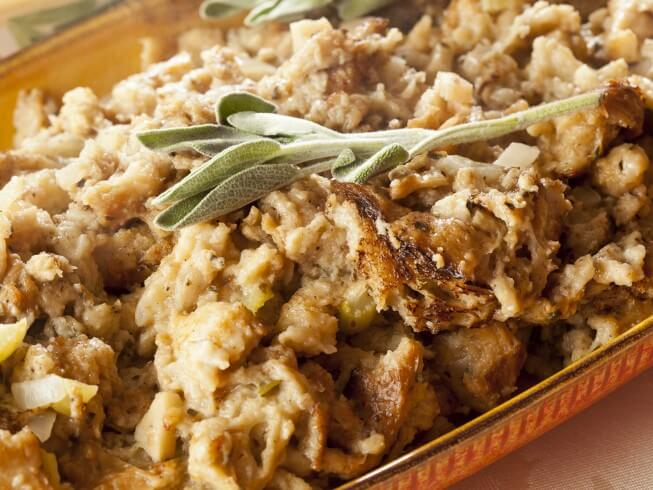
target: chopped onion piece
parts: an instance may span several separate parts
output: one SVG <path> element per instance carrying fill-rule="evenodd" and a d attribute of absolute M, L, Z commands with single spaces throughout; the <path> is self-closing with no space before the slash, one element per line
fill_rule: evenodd
<path fill-rule="evenodd" d="M 15 323 L 9 324 L 0 324 L 0 362 L 2 362 L 12 355 L 21 344 L 25 336 L 29 326 L 27 320 L 23 318 L 23 319 Z"/>
<path fill-rule="evenodd" d="M 48 411 L 33 416 L 27 423 L 27 425 L 34 435 L 42 442 L 44 442 L 48 440 L 52 432 L 56 417 L 56 412 Z"/>
<path fill-rule="evenodd" d="M 176 429 L 184 415 L 184 405 L 180 396 L 173 392 L 158 392 L 148 410 L 136 427 L 134 434 L 135 440 L 156 463 L 172 458 L 176 451 Z"/>
<path fill-rule="evenodd" d="M 531 166 L 537 159 L 539 157 L 540 151 L 537 147 L 526 145 L 521 143 L 513 142 L 504 150 L 494 163 L 496 165 L 511 168 L 509 167 L 525 169 Z"/>
<path fill-rule="evenodd" d="M 36 408 L 51 407 L 57 412 L 67 416 L 71 415 L 71 406 L 74 399 L 79 398 L 85 404 L 94 397 L 98 390 L 97 386 L 87 384 L 74 380 L 51 374 L 41 378 L 22 382 L 12 383 L 11 390 L 16 404 L 22 411 Z"/>

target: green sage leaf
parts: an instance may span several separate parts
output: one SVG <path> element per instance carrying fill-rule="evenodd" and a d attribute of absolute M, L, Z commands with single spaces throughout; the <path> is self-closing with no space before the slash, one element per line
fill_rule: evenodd
<path fill-rule="evenodd" d="M 344 0 L 338 4 L 338 13 L 341 19 L 346 20 L 351 20 L 358 17 L 364 16 L 374 11 L 393 3 L 394 0 Z"/>
<path fill-rule="evenodd" d="M 309 138 L 302 138 L 291 143 L 284 145 L 279 156 L 270 163 L 282 163 L 302 165 L 309 164 L 312 162 L 328 160 L 333 161 L 339 154 L 342 149 L 332 140 L 319 140 L 315 141 Z"/>
<path fill-rule="evenodd" d="M 200 17 L 205 18 L 220 18 L 244 10 L 251 10 L 244 22 L 248 25 L 255 25 L 272 21 L 290 22 L 304 17 L 309 14 L 337 3 L 338 13 L 342 19 L 347 20 L 366 15 L 393 2 L 395 0 L 344 0 L 339 3 L 334 0 L 205 0 L 200 7 Z"/>
<path fill-rule="evenodd" d="M 208 149 L 217 153 L 223 149 L 246 141 L 256 139 L 256 136 L 242 132 L 230 127 L 210 124 L 196 126 L 150 130 L 139 133 L 137 137 L 141 143 L 149 149 L 169 152 L 181 150 L 193 150 L 205 155 L 209 154 Z"/>
<path fill-rule="evenodd" d="M 212 18 L 218 18 L 230 15 L 240 11 L 247 10 L 253 8 L 261 0 L 205 0 L 200 6 L 199 12 L 201 17 L 205 19 Z"/>
<path fill-rule="evenodd" d="M 159 227 L 166 230 L 171 231 L 177 228 L 177 224 L 187 215 L 205 198 L 209 191 L 206 192 L 187 198 L 176 203 L 158 215 L 155 220 L 155 224 Z"/>
<path fill-rule="evenodd" d="M 277 109 L 275 105 L 255 95 L 245 92 L 233 92 L 221 97 L 216 106 L 216 119 L 221 124 L 227 124 L 228 117 L 234 114 L 241 112 L 270 113 L 275 113 Z"/>
<path fill-rule="evenodd" d="M 228 123 L 235 128 L 245 132 L 257 134 L 263 136 L 288 136 L 321 135 L 343 138 L 342 134 L 310 121 L 294 117 L 277 114 L 265 113 L 259 113 L 249 111 L 235 113 L 228 117 Z"/>
<path fill-rule="evenodd" d="M 149 130 L 138 133 L 137 137 L 141 143 L 151 150 L 165 150 L 181 143 L 191 142 L 197 140 L 205 140 L 217 138 L 220 134 L 220 126 L 213 124 L 206 124 L 195 126 L 187 127 L 165 128 L 161 129 Z"/>
<path fill-rule="evenodd" d="M 343 172 L 336 171 L 338 174 L 337 179 L 344 182 L 363 183 L 375 175 L 382 173 L 406 162 L 409 157 L 409 153 L 403 146 L 396 144 L 390 144 L 380 150 L 362 163 L 351 165 L 345 168 L 349 171 Z"/>
<path fill-rule="evenodd" d="M 254 7 L 252 9 L 246 17 L 244 21 L 245 25 L 251 26 L 256 24 L 265 22 L 265 16 L 271 11 L 279 4 L 281 0 L 262 0 Z"/>
<path fill-rule="evenodd" d="M 348 166 L 356 161 L 356 156 L 352 150 L 348 148 L 342 150 L 332 165 L 332 170 L 337 170 Z"/>
<path fill-rule="evenodd" d="M 341 168 L 349 168 L 349 165 L 354 163 L 357 158 L 351 149 L 346 148 L 338 154 L 321 155 L 314 159 L 303 161 L 301 167 L 302 177 L 306 177 L 313 174 L 320 174 L 331 170 L 332 176 L 334 172 L 334 167 Z M 288 158 L 291 163 L 293 160 L 294 156 L 280 158 Z"/>
<path fill-rule="evenodd" d="M 347 150 L 343 150 L 332 164 L 331 169 L 331 173 L 334 178 L 338 180 L 342 179 L 350 172 L 354 169 L 357 164 L 361 164 L 356 162 L 357 158 L 353 151 L 349 150 L 349 153 Z"/>
<path fill-rule="evenodd" d="M 277 189 L 293 182 L 300 175 L 300 168 L 292 165 L 282 164 L 275 165 L 260 165 L 247 168 L 223 181 L 207 194 L 187 213 L 169 229 L 175 229 L 219 217 L 239 209 L 244 206 L 251 203 Z M 188 209 L 188 205 L 184 205 L 183 210 Z M 174 207 L 186 201 L 180 201 Z M 174 217 L 178 217 L 181 213 L 176 213 Z M 195 196 L 187 199 L 195 199 Z"/>
<path fill-rule="evenodd" d="M 269 139 L 258 139 L 227 148 L 196 169 L 183 179 L 160 195 L 152 202 L 156 205 L 177 201 L 198 194 L 215 186 L 232 175 L 254 165 L 262 163 L 273 158 L 281 150 L 281 145 L 276 141 Z"/>
<path fill-rule="evenodd" d="M 258 138 L 254 135 L 250 135 L 242 138 L 233 139 L 221 139 L 200 141 L 189 143 L 187 147 L 200 154 L 211 158 L 213 157 L 222 151 L 233 146 L 249 141 L 254 141 Z"/>
<path fill-rule="evenodd" d="M 276 21 L 289 22 L 303 17 L 308 13 L 331 4 L 334 0 L 272 0 L 261 3 L 251 10 L 245 20 L 245 25 L 257 25 L 265 22 Z"/>

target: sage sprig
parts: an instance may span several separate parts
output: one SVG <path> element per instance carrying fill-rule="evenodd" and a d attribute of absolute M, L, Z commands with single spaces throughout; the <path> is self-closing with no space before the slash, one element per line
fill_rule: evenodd
<path fill-rule="evenodd" d="M 346 182 L 363 183 L 374 176 L 388 171 L 418 155 L 443 147 L 496 138 L 528 127 L 538 122 L 599 106 L 608 89 L 603 89 L 542 105 L 495 119 L 466 123 L 439 130 L 409 128 L 363 133 L 341 133 L 304 119 L 277 114 L 275 106 L 251 94 L 239 92 L 227 94 L 216 104 L 216 119 L 220 124 L 146 131 L 138 135 L 141 142 L 150 149 L 165 151 L 191 150 L 211 158 L 156 198 L 154 205 L 172 204 L 155 219 L 158 226 L 171 230 L 231 213 L 273 191 L 311 174 L 330 172 L 335 179 Z"/>
<path fill-rule="evenodd" d="M 205 0 L 200 7 L 200 15 L 204 18 L 218 18 L 233 14 L 240 11 L 249 10 L 249 14 L 245 18 L 245 25 L 256 25 L 271 21 L 290 22 L 303 18 L 307 15 L 328 7 L 335 7 L 340 18 L 347 20 L 366 15 L 390 4 L 395 0 Z"/>

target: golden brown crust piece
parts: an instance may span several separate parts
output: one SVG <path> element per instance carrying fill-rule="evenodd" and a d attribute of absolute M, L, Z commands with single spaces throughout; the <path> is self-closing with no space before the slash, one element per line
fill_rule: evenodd
<path fill-rule="evenodd" d="M 349 386 L 351 390 L 351 397 L 359 406 L 358 412 L 370 425 L 373 430 L 384 435 L 388 447 L 394 442 L 407 414 L 409 396 L 416 379 L 416 375 L 421 368 L 422 348 L 418 342 L 405 338 L 396 349 L 380 357 L 374 366 L 363 366 L 353 371 Z"/>
<path fill-rule="evenodd" d="M 628 138 L 634 138 L 642 134 L 644 119 L 644 100 L 640 89 L 625 82 L 612 81 L 607 85 L 607 89 L 601 98 L 601 106 L 605 112 L 608 124 L 624 129 Z"/>
<path fill-rule="evenodd" d="M 378 305 L 388 304 L 396 309 L 415 331 L 427 330 L 436 331 L 451 325 L 469 325 L 489 317 L 496 307 L 496 301 L 490 290 L 469 283 L 458 268 L 451 265 L 440 267 L 432 260 L 435 253 L 452 253 L 452 262 L 460 265 L 465 245 L 473 243 L 474 237 L 456 220 L 443 220 L 427 213 L 407 213 L 390 225 L 389 233 L 379 234 L 379 223 L 387 223 L 394 217 L 402 213 L 402 209 L 375 193 L 370 187 L 333 182 L 333 193 L 339 198 L 354 204 L 357 214 L 354 218 L 361 230 L 361 239 L 357 248 L 357 266 L 361 274 L 368 280 Z"/>
<path fill-rule="evenodd" d="M 526 354 L 525 347 L 503 323 L 492 323 L 482 327 L 471 329 L 459 329 L 455 331 L 443 333 L 434 339 L 434 349 L 437 361 L 436 368 L 442 374 L 446 383 L 462 401 L 478 411 L 485 411 L 495 406 L 515 391 L 516 380 L 525 360 Z"/>
<path fill-rule="evenodd" d="M 60 471 L 64 477 L 76 482 L 76 488 L 83 489 L 106 490 L 124 490 L 140 488 L 167 490 L 180 488 L 186 475 L 182 462 L 178 459 L 174 459 L 158 464 L 153 464 L 146 468 L 142 468 L 126 463 L 119 458 L 111 454 L 95 443 L 80 443 L 65 457 L 59 459 Z"/>

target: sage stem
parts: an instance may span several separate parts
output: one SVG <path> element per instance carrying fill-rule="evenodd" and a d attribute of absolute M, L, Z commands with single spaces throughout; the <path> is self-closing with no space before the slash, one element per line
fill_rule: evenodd
<path fill-rule="evenodd" d="M 547 103 L 496 119 L 462 124 L 433 132 L 431 136 L 423 140 L 412 148 L 409 153 L 410 158 L 422 153 L 447 146 L 451 146 L 476 141 L 494 139 L 527 128 L 536 123 L 573 113 L 598 107 L 603 95 L 603 91 L 594 91 L 558 101 Z"/>

